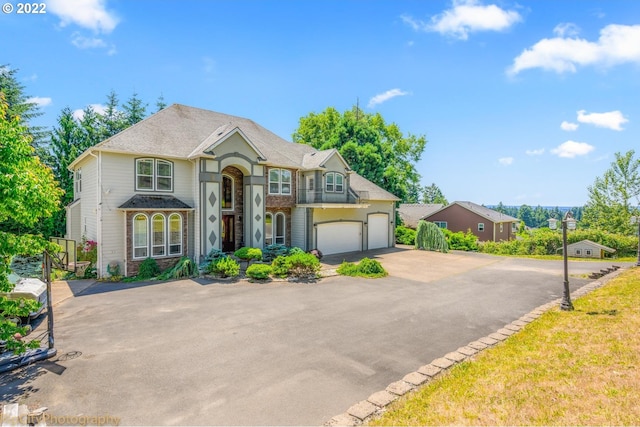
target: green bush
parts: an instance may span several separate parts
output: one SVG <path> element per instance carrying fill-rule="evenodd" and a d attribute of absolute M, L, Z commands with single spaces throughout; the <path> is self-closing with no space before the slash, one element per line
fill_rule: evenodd
<path fill-rule="evenodd" d="M 260 248 L 247 247 L 243 247 L 234 252 L 234 254 L 236 257 L 246 261 L 257 260 L 261 260 L 263 255 Z"/>
<path fill-rule="evenodd" d="M 289 254 L 290 248 L 284 245 L 280 244 L 273 244 L 265 247 L 263 251 L 263 261 L 267 262 L 271 262 L 279 256 L 286 256 Z"/>
<path fill-rule="evenodd" d="M 416 233 L 416 237 L 415 248 L 426 250 L 439 251 L 444 253 L 448 252 L 448 246 L 447 241 L 441 229 L 435 224 L 431 222 L 420 220 L 418 223 L 418 227 Z"/>
<path fill-rule="evenodd" d="M 160 269 L 157 262 L 154 258 L 147 258 L 140 264 L 137 277 L 139 279 L 148 279 L 156 277 L 160 274 Z"/>
<path fill-rule="evenodd" d="M 222 277 L 235 277 L 239 275 L 240 271 L 240 267 L 238 262 L 228 257 L 220 258 L 211 262 L 209 269 L 210 272 L 216 274 L 220 275 Z"/>
<path fill-rule="evenodd" d="M 253 264 L 248 267 L 246 271 L 247 276 L 253 279 L 259 280 L 263 280 L 268 279 L 272 271 L 272 267 L 267 264 Z"/>
<path fill-rule="evenodd" d="M 173 267 L 168 269 L 161 274 L 159 278 L 163 280 L 170 279 L 175 279 L 186 278 L 194 276 L 196 272 L 196 266 L 194 262 L 189 257 L 183 256 Z"/>
<path fill-rule="evenodd" d="M 396 242 L 397 244 L 413 245 L 415 244 L 416 232 L 415 230 L 402 226 L 398 226 L 395 230 Z"/>
<path fill-rule="evenodd" d="M 309 277 L 311 276 L 315 277 L 317 273 L 321 268 L 320 263 L 316 256 L 308 253 L 296 251 L 293 255 L 277 257 L 272 263 L 272 271 L 275 276 L 280 277 L 284 277 L 289 276 L 299 278 Z"/>
<path fill-rule="evenodd" d="M 465 233 L 461 232 L 453 232 L 447 229 L 441 229 L 447 241 L 449 249 L 455 250 L 472 251 L 478 251 L 477 237 L 472 233 L 470 229 Z"/>
<path fill-rule="evenodd" d="M 385 277 L 388 273 L 377 260 L 367 258 L 363 258 L 358 265 L 351 262 L 343 262 L 336 271 L 341 275 L 374 278 Z"/>

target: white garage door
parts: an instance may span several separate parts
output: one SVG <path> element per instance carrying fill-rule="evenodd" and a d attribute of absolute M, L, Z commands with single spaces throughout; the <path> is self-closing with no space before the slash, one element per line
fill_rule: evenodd
<path fill-rule="evenodd" d="M 330 223 L 318 224 L 317 231 L 317 248 L 324 254 L 330 254 L 357 251 L 362 251 L 362 224 L 359 222 L 332 222 Z"/>
<path fill-rule="evenodd" d="M 368 217 L 368 249 L 387 248 L 389 245 L 389 223 L 388 214 L 370 214 Z"/>

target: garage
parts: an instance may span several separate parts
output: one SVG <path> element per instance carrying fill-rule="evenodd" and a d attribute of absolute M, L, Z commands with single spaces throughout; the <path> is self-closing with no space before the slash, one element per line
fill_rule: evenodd
<path fill-rule="evenodd" d="M 325 255 L 337 253 L 360 251 L 362 250 L 362 222 L 342 221 L 340 222 L 333 222 L 318 224 L 317 229 L 317 236 L 316 240 L 318 249 Z"/>
<path fill-rule="evenodd" d="M 389 219 L 388 214 L 370 214 L 368 217 L 368 249 L 386 248 L 389 247 Z"/>

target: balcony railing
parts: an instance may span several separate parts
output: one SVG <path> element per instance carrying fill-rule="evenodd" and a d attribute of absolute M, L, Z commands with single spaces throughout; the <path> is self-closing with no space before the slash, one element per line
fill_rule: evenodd
<path fill-rule="evenodd" d="M 299 204 L 333 203 L 343 203 L 358 204 L 369 199 L 369 193 L 366 191 L 357 192 L 351 189 L 345 188 L 343 192 L 326 192 L 323 188 L 310 190 L 305 188 L 299 188 L 297 192 L 298 196 L 297 199 Z"/>

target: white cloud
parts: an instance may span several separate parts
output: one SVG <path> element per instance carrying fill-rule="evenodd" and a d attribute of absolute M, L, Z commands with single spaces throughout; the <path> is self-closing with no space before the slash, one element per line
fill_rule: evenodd
<path fill-rule="evenodd" d="M 483 31 L 502 31 L 507 29 L 523 19 L 517 12 L 505 10 L 495 5 L 483 5 L 477 0 L 453 0 L 452 8 L 444 11 L 444 12 L 431 18 L 431 23 L 426 23 L 420 20 L 417 20 L 407 15 L 400 16 L 404 22 L 415 30 L 430 31 L 437 32 L 443 35 L 448 35 L 463 40 L 467 40 L 469 33 Z"/>
<path fill-rule="evenodd" d="M 561 23 L 556 26 L 553 31 L 555 35 L 562 38 L 567 36 L 570 37 L 574 37 L 578 35 L 580 30 L 578 26 L 572 23 Z"/>
<path fill-rule="evenodd" d="M 368 104 L 368 108 L 374 108 L 376 105 L 381 104 L 395 97 L 408 95 L 410 93 L 396 88 L 397 89 L 392 89 L 380 94 L 376 95 L 370 99 Z"/>
<path fill-rule="evenodd" d="M 90 38 L 82 36 L 78 33 L 74 33 L 72 36 L 72 44 L 80 49 L 99 48 L 106 48 L 107 46 L 106 42 L 102 39 L 98 38 Z"/>
<path fill-rule="evenodd" d="M 114 30 L 117 25 L 119 20 L 113 12 L 106 9 L 106 0 L 49 0 L 47 3 L 47 10 L 59 17 L 61 21 L 61 26 L 66 26 L 72 23 L 84 28 L 92 30 L 97 33 L 109 33 Z"/>
<path fill-rule="evenodd" d="M 105 106 L 101 104 L 91 104 L 89 105 L 96 113 L 101 114 L 105 114 L 106 110 Z M 73 117 L 77 120 L 81 120 L 84 116 L 84 109 L 77 109 L 73 111 Z"/>
<path fill-rule="evenodd" d="M 562 130 L 567 131 L 574 131 L 578 129 L 579 125 L 575 123 L 564 121 L 563 121 L 560 126 Z"/>
<path fill-rule="evenodd" d="M 542 149 L 538 149 L 528 150 L 525 151 L 526 155 L 531 156 L 536 156 L 544 154 L 545 150 L 543 147 Z"/>
<path fill-rule="evenodd" d="M 514 158 L 512 157 L 505 157 L 498 159 L 498 161 L 501 165 L 503 165 L 507 166 L 512 164 L 514 160 Z"/>
<path fill-rule="evenodd" d="M 519 56 L 515 58 L 512 66 L 508 68 L 507 73 L 513 76 L 524 70 L 532 68 L 538 68 L 559 73 L 570 72 L 576 72 L 578 66 L 594 65 L 608 67 L 626 63 L 640 63 L 640 25 L 617 25 L 613 24 L 605 26 L 601 31 L 599 39 L 593 42 L 575 37 L 567 37 L 563 35 L 571 35 L 566 28 L 561 31 L 555 30 L 556 34 L 563 34 L 558 37 L 542 39 L 530 48 L 523 51 Z"/>
<path fill-rule="evenodd" d="M 551 150 L 551 152 L 559 157 L 564 158 L 573 158 L 577 156 L 581 156 L 585 155 L 589 153 L 595 149 L 595 147 L 587 143 L 581 142 L 577 142 L 569 140 L 563 143 L 557 147 Z"/>
<path fill-rule="evenodd" d="M 40 107 L 44 107 L 52 104 L 52 98 L 48 97 L 31 97 L 26 100 L 27 103 L 32 103 L 37 105 Z"/>
<path fill-rule="evenodd" d="M 621 131 L 624 129 L 620 126 L 628 121 L 619 110 L 602 113 L 588 113 L 584 110 L 577 111 L 577 120 L 582 123 L 592 124 L 598 127 L 602 127 L 614 130 Z"/>

